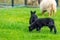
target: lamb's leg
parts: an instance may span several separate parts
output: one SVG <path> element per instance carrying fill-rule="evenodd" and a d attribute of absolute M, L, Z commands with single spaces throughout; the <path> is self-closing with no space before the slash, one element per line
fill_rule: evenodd
<path fill-rule="evenodd" d="M 44 13 L 48 10 L 43 10 L 42 13 L 43 17 L 44 15 Z"/>
<path fill-rule="evenodd" d="M 53 14 L 55 17 L 56 13 L 56 10 L 57 9 L 53 10 Z"/>
<path fill-rule="evenodd" d="M 56 33 L 56 28 L 53 24 L 52 26 L 54 30 L 55 35 Z"/>
<path fill-rule="evenodd" d="M 50 32 L 52 32 L 52 28 L 50 28 Z"/>
<path fill-rule="evenodd" d="M 49 12 L 49 18 L 52 14 L 52 9 L 50 9 Z"/>
<path fill-rule="evenodd" d="M 42 10 L 42 16 L 44 16 L 44 12 Z"/>
<path fill-rule="evenodd" d="M 56 27 L 53 25 L 48 25 L 50 29 L 50 33 L 52 30 L 53 28 L 54 30 L 55 35 L 56 33 Z"/>
<path fill-rule="evenodd" d="M 48 26 L 50 30 L 51 33 L 53 28 L 51 25 L 50 25 L 48 25 Z"/>
<path fill-rule="evenodd" d="M 38 24 L 36 28 L 36 30 L 40 32 L 41 28 L 41 25 Z"/>
<path fill-rule="evenodd" d="M 54 32 L 56 35 L 56 27 L 54 25 L 53 29 L 54 27 Z"/>
<path fill-rule="evenodd" d="M 35 29 L 38 31 L 40 31 L 40 28 L 38 27 Z"/>

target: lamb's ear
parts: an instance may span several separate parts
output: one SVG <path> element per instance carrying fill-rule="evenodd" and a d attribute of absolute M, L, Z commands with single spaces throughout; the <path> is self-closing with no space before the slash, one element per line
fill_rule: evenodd
<path fill-rule="evenodd" d="M 31 12 L 32 14 L 32 11 Z"/>
<path fill-rule="evenodd" d="M 33 12 L 36 13 L 36 11 Z"/>

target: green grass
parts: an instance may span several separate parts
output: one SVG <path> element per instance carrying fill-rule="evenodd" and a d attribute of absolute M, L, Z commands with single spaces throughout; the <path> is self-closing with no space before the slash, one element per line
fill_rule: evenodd
<path fill-rule="evenodd" d="M 0 8 L 0 40 L 60 40 L 60 8 L 57 9 L 57 11 L 56 16 L 52 16 L 50 17 L 54 19 L 57 30 L 57 34 L 54 34 L 54 32 L 50 32 L 48 27 L 43 27 L 40 32 L 38 32 L 35 30 L 34 30 L 31 32 L 28 31 L 29 22 L 30 14 L 30 10 L 36 10 L 36 14 L 39 18 L 43 18 L 43 16 L 39 14 L 41 13 L 39 8 L 29 8 L 24 7 L 20 8 Z M 48 17 L 48 14 L 46 12 L 44 17 Z"/>

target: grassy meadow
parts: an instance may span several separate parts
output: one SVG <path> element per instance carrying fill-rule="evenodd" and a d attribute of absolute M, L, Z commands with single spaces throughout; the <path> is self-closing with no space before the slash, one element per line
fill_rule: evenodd
<path fill-rule="evenodd" d="M 45 13 L 44 16 L 42 16 L 39 8 L 30 8 L 23 7 L 19 8 L 0 8 L 0 40 L 60 40 L 60 8 L 57 8 L 57 11 L 56 16 L 51 16 L 51 18 L 53 18 L 55 22 L 55 25 L 57 30 L 57 34 L 54 34 L 53 30 L 52 32 L 50 32 L 48 27 L 43 27 L 40 32 L 38 32 L 35 30 L 34 30 L 31 32 L 28 31 L 29 22 L 30 14 L 31 9 L 32 10 L 36 10 L 36 14 L 38 17 L 39 18 L 48 17 L 48 13 Z"/>

